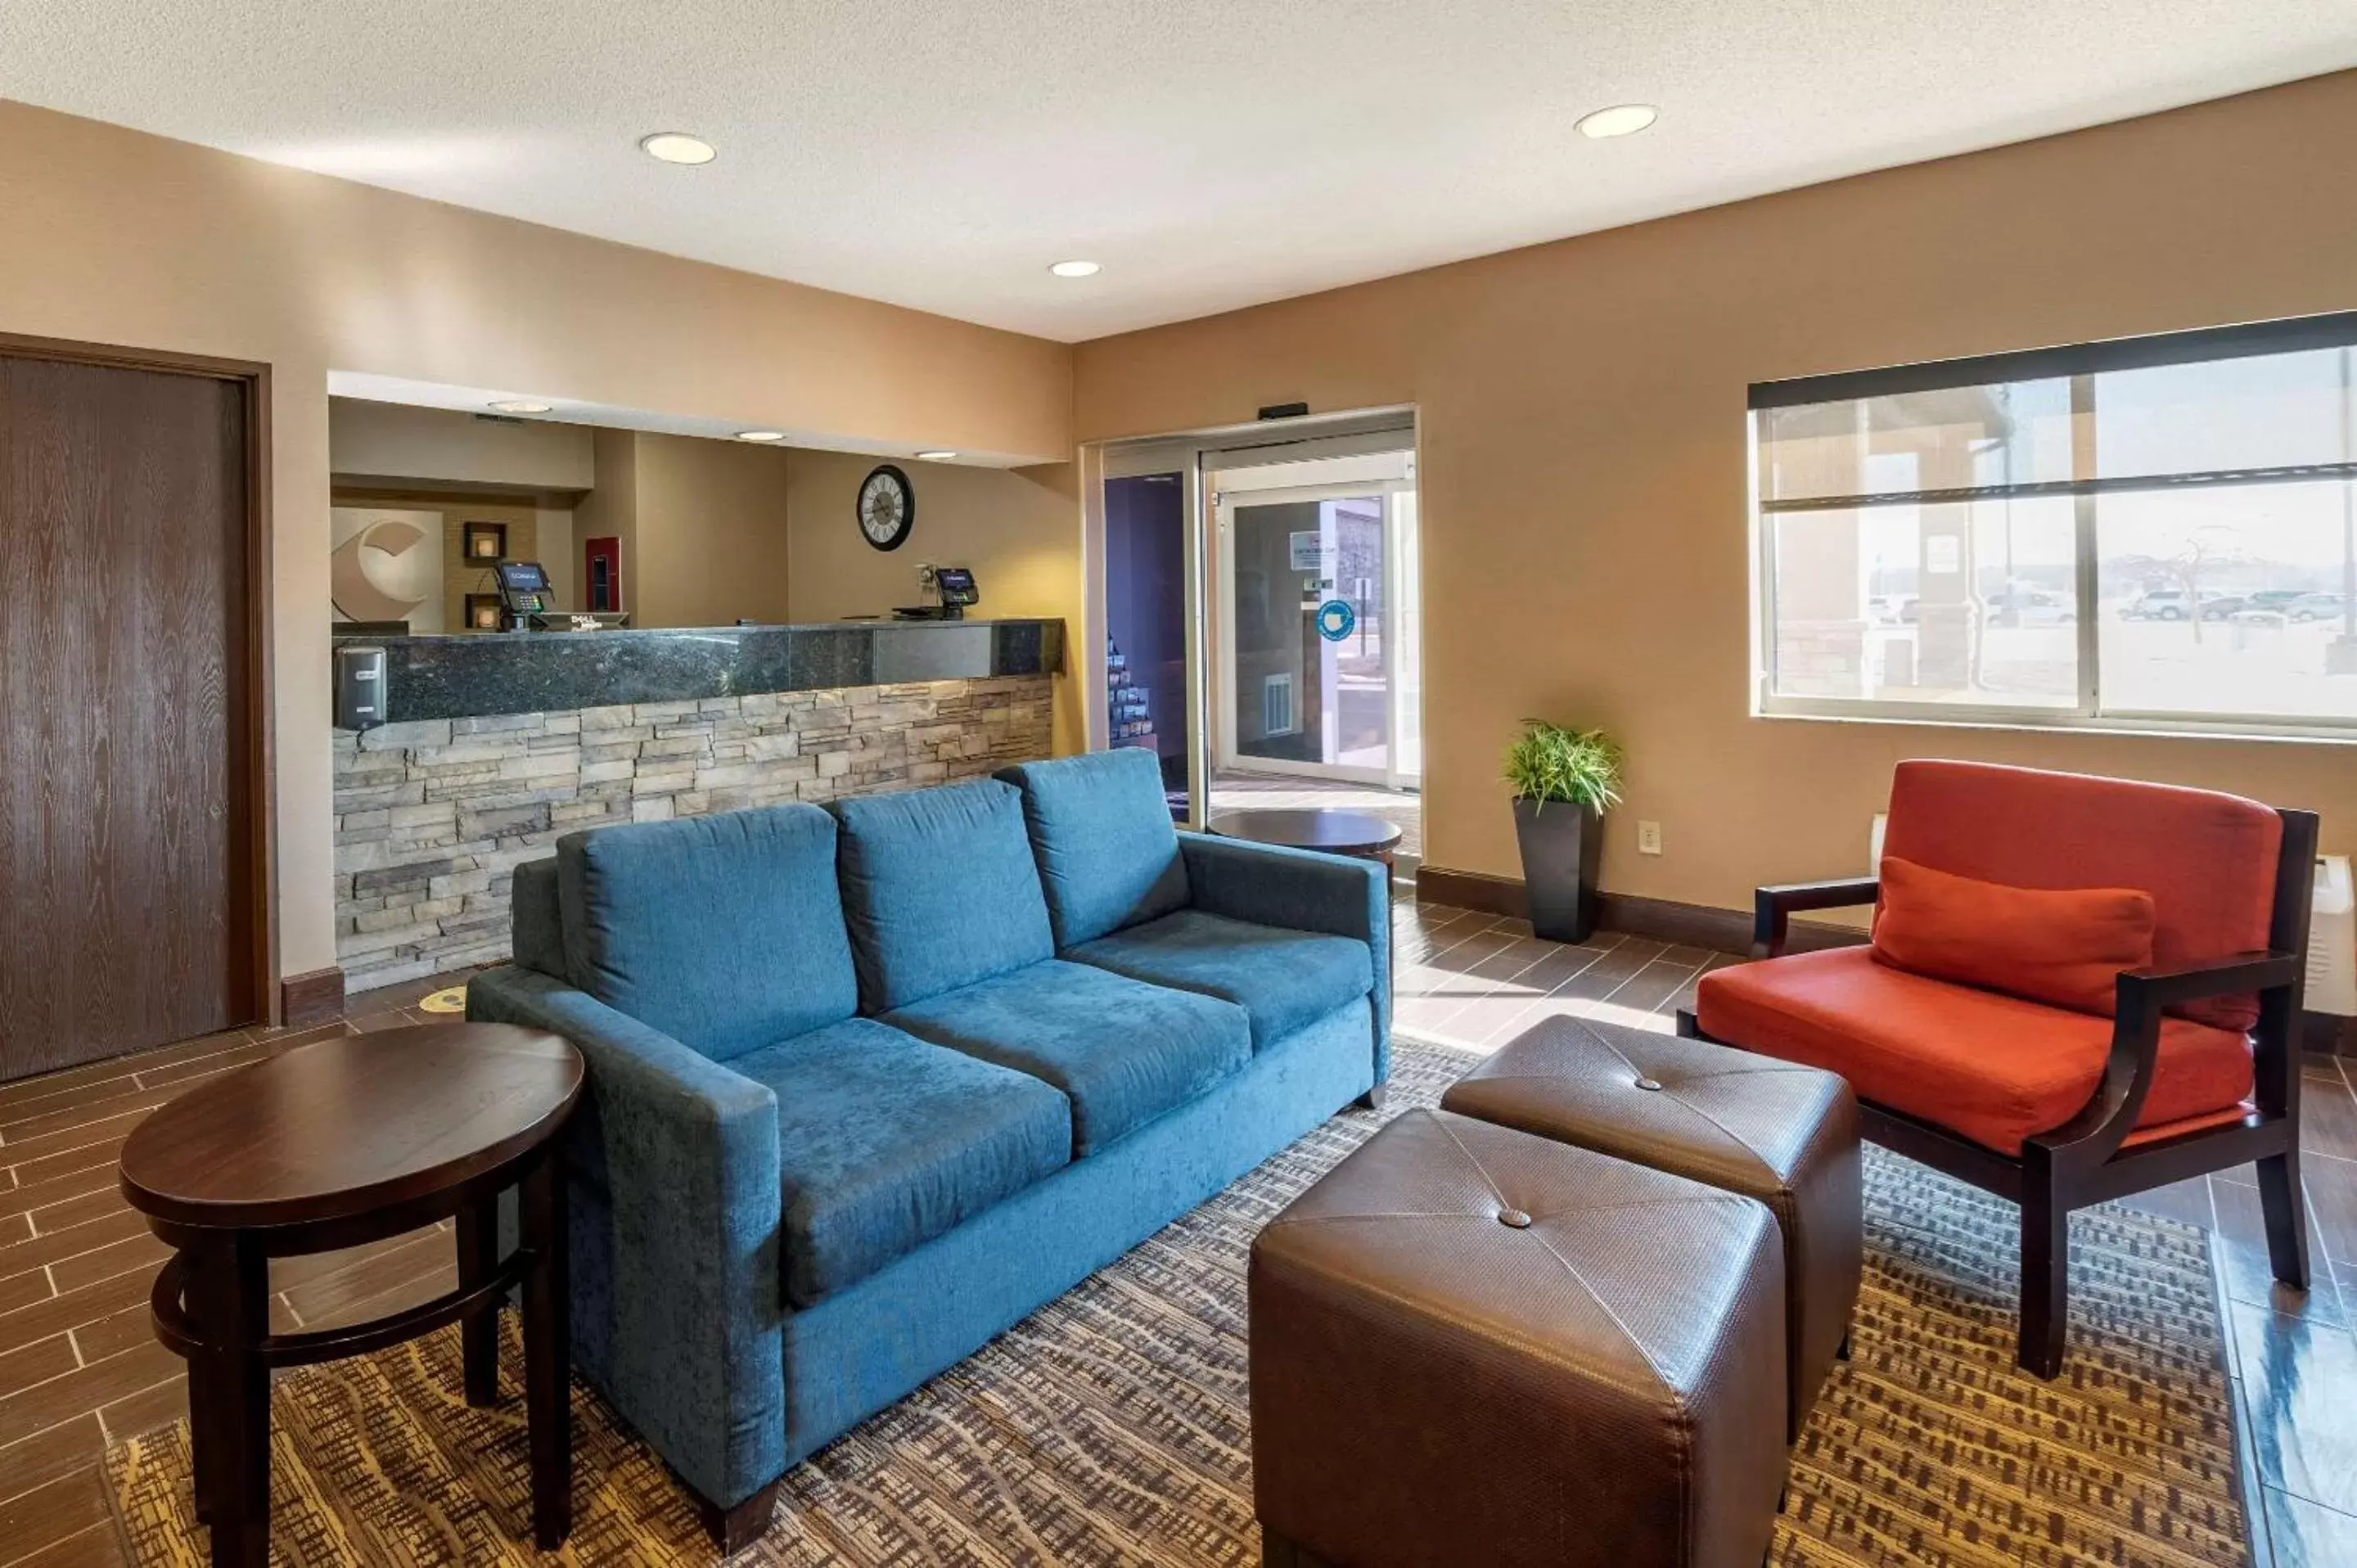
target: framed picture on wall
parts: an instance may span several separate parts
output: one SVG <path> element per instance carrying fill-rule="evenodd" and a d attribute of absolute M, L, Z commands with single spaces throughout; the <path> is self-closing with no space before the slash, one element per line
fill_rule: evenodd
<path fill-rule="evenodd" d="M 497 593 L 470 593 L 465 596 L 465 618 L 468 629 L 495 631 L 501 628 L 501 600 Z"/>
<path fill-rule="evenodd" d="M 465 559 L 470 563 L 496 563 L 507 558 L 507 525 L 500 522 L 471 521 L 463 523 L 462 550 Z"/>

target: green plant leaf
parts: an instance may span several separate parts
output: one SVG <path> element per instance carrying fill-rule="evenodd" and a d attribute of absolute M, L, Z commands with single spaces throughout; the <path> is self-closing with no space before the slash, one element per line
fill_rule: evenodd
<path fill-rule="evenodd" d="M 1528 719 L 1519 736 L 1505 748 L 1501 774 L 1516 797 L 1538 803 L 1565 802 L 1605 811 L 1620 802 L 1621 747 L 1600 729 L 1572 730 L 1543 720 Z"/>

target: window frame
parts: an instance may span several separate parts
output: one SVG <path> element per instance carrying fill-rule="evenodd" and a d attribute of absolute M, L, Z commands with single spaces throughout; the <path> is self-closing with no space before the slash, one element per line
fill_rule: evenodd
<path fill-rule="evenodd" d="M 2093 378 L 2105 372 L 2320 350 L 2357 349 L 2357 310 L 2308 317 L 1785 379 L 1749 385 L 1745 419 L 1751 634 L 1750 707 L 1753 717 L 1924 725 L 2357 744 L 2357 716 L 2341 720 L 2307 715 L 2104 708 L 2101 689 L 2098 500 L 2103 495 L 2340 479 L 2357 483 L 2357 460 L 2161 476 L 2096 477 L 2091 444 L 2074 446 L 2072 478 L 2011 485 L 1772 500 L 1761 495 L 1760 414 L 1776 409 L 2029 381 L 2069 380 L 2073 416 L 2092 419 Z M 2071 706 L 1787 695 L 1775 692 L 1776 617 L 1775 519 L 1788 514 L 2045 497 L 2073 499 L 2077 703 Z"/>

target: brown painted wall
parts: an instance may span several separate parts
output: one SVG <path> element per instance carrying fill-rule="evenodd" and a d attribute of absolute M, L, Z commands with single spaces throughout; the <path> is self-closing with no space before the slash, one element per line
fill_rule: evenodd
<path fill-rule="evenodd" d="M 1740 908 L 1754 883 L 1857 870 L 1895 759 L 1935 754 L 2183 781 L 2323 811 L 2328 847 L 2357 850 L 2357 746 L 1750 719 L 1744 392 L 1752 381 L 2357 306 L 2357 73 L 2346 73 L 2134 122 L 1814 188 L 1080 347 L 1076 413 L 1083 440 L 1248 421 L 1256 406 L 1301 397 L 1319 411 L 1412 402 L 1420 407 L 1426 588 L 1427 858 L 1433 864 L 1506 875 L 1519 870 L 1496 755 L 1520 717 L 1534 714 L 1609 726 L 1631 747 L 1629 800 L 1611 826 L 1603 878 L 1618 892 Z M 1663 823 L 1665 855 L 1634 854 L 1638 818 Z"/>
<path fill-rule="evenodd" d="M 273 365 L 275 705 L 281 969 L 296 974 L 334 962 L 329 745 L 328 371 L 339 369 L 468 386 L 490 386 L 851 438 L 1059 460 L 1071 454 L 1070 351 L 1064 346 L 505 220 L 16 104 L 0 105 L 0 331 L 231 357 Z"/>
<path fill-rule="evenodd" d="M 790 471 L 790 618 L 799 623 L 879 614 L 920 602 L 916 570 L 920 563 L 971 567 L 984 597 L 974 613 L 982 617 L 1061 617 L 1074 635 L 1084 624 L 1080 511 L 1075 466 L 1060 463 L 1008 471 L 959 464 L 902 463 L 917 499 L 916 518 L 909 539 L 897 550 L 881 553 L 868 544 L 856 524 L 856 492 L 879 459 L 856 454 L 796 448 L 785 454 Z M 1055 682 L 1055 749 L 1059 756 L 1081 749 L 1082 723 L 1077 682 L 1068 679 Z"/>
<path fill-rule="evenodd" d="M 633 455 L 613 480 L 632 487 L 631 526 L 624 539 L 626 602 L 639 628 L 728 626 L 740 618 L 782 622 L 788 611 L 788 461 L 784 450 L 713 439 L 645 433 L 599 433 L 599 489 L 608 488 L 608 438 L 629 441 Z"/>

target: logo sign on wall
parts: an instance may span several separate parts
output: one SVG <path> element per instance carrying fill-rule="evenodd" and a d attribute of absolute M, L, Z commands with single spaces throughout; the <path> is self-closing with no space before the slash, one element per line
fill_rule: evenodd
<path fill-rule="evenodd" d="M 1316 612 L 1316 625 L 1320 635 L 1329 641 L 1338 642 L 1349 638 L 1355 627 L 1356 614 L 1347 601 L 1337 598 L 1325 601 Z"/>

